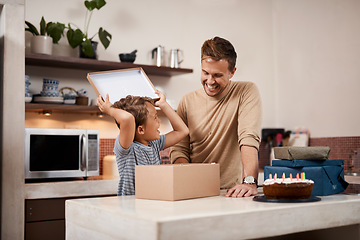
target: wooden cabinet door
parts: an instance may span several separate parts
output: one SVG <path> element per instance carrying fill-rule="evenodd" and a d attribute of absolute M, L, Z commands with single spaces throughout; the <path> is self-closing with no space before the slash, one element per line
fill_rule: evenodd
<path fill-rule="evenodd" d="M 25 224 L 25 239 L 28 240 L 65 240 L 65 220 L 55 220 L 53 221 L 52 221 L 30 222 Z"/>

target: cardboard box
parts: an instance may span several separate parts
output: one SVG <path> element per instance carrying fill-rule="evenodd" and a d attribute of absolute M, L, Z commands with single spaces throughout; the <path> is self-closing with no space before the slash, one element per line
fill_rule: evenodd
<path fill-rule="evenodd" d="M 220 195 L 220 169 L 219 164 L 177 164 L 171 165 L 165 164 L 167 165 L 135 165 L 135 197 L 142 199 L 165 200 L 172 201 L 203 197 L 216 196 Z"/>
<path fill-rule="evenodd" d="M 291 172 L 294 178 L 297 173 L 305 172 L 306 179 L 310 179 L 314 181 L 314 185 L 313 189 L 312 196 L 324 196 L 339 193 L 344 191 L 348 185 L 344 178 L 343 160 L 329 160 L 321 161 L 317 160 L 313 161 L 301 160 L 295 160 L 291 161 L 287 160 L 277 160 L 273 162 L 273 166 L 264 166 L 264 180 L 268 179 L 270 173 L 273 177 L 275 172 L 280 178 L 284 172 L 286 177 L 290 177 L 289 176 Z M 317 161 L 320 164 L 315 165 Z M 288 166 L 282 166 L 284 165 L 290 165 Z"/>

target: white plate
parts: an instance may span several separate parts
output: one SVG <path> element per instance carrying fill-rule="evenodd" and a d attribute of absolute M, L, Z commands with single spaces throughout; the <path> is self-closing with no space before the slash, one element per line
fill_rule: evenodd
<path fill-rule="evenodd" d="M 63 97 L 50 97 L 38 96 L 34 96 L 34 102 L 43 103 L 63 103 L 64 100 Z"/>

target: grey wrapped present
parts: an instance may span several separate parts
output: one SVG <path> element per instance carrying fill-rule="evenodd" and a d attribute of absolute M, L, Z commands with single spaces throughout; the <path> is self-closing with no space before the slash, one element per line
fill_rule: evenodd
<path fill-rule="evenodd" d="M 331 148 L 326 146 L 322 147 L 303 147 L 292 146 L 288 147 L 274 147 L 274 155 L 276 159 L 291 160 L 325 160 L 329 158 L 330 149 Z"/>

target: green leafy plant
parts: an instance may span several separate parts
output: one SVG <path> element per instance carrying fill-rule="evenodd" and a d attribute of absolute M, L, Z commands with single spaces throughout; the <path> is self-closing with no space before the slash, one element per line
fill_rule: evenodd
<path fill-rule="evenodd" d="M 39 35 L 45 36 L 49 36 L 53 39 L 53 43 L 58 43 L 61 38 L 64 34 L 63 33 L 65 28 L 65 24 L 57 22 L 58 23 L 50 22 L 46 23 L 44 17 L 42 17 L 40 23 L 40 31 L 38 31 L 38 30 L 34 25 L 27 21 L 24 22 L 27 26 L 27 28 L 25 28 L 25 31 L 29 31 L 30 32 L 35 36 L 41 36 Z"/>
<path fill-rule="evenodd" d="M 80 46 L 85 54 L 90 57 L 94 57 L 94 52 L 92 46 L 92 41 L 96 34 L 90 37 L 88 35 L 88 30 L 90 22 L 93 12 L 95 9 L 99 10 L 106 4 L 106 0 L 93 0 L 89 1 L 85 0 L 84 4 L 87 9 L 85 19 L 84 29 L 83 31 L 78 27 L 75 24 L 69 23 L 67 27 L 68 29 L 67 34 L 67 38 L 70 45 L 73 48 Z M 101 42 L 105 49 L 109 46 L 112 36 L 111 34 L 101 27 L 100 27 L 97 34 Z"/>

